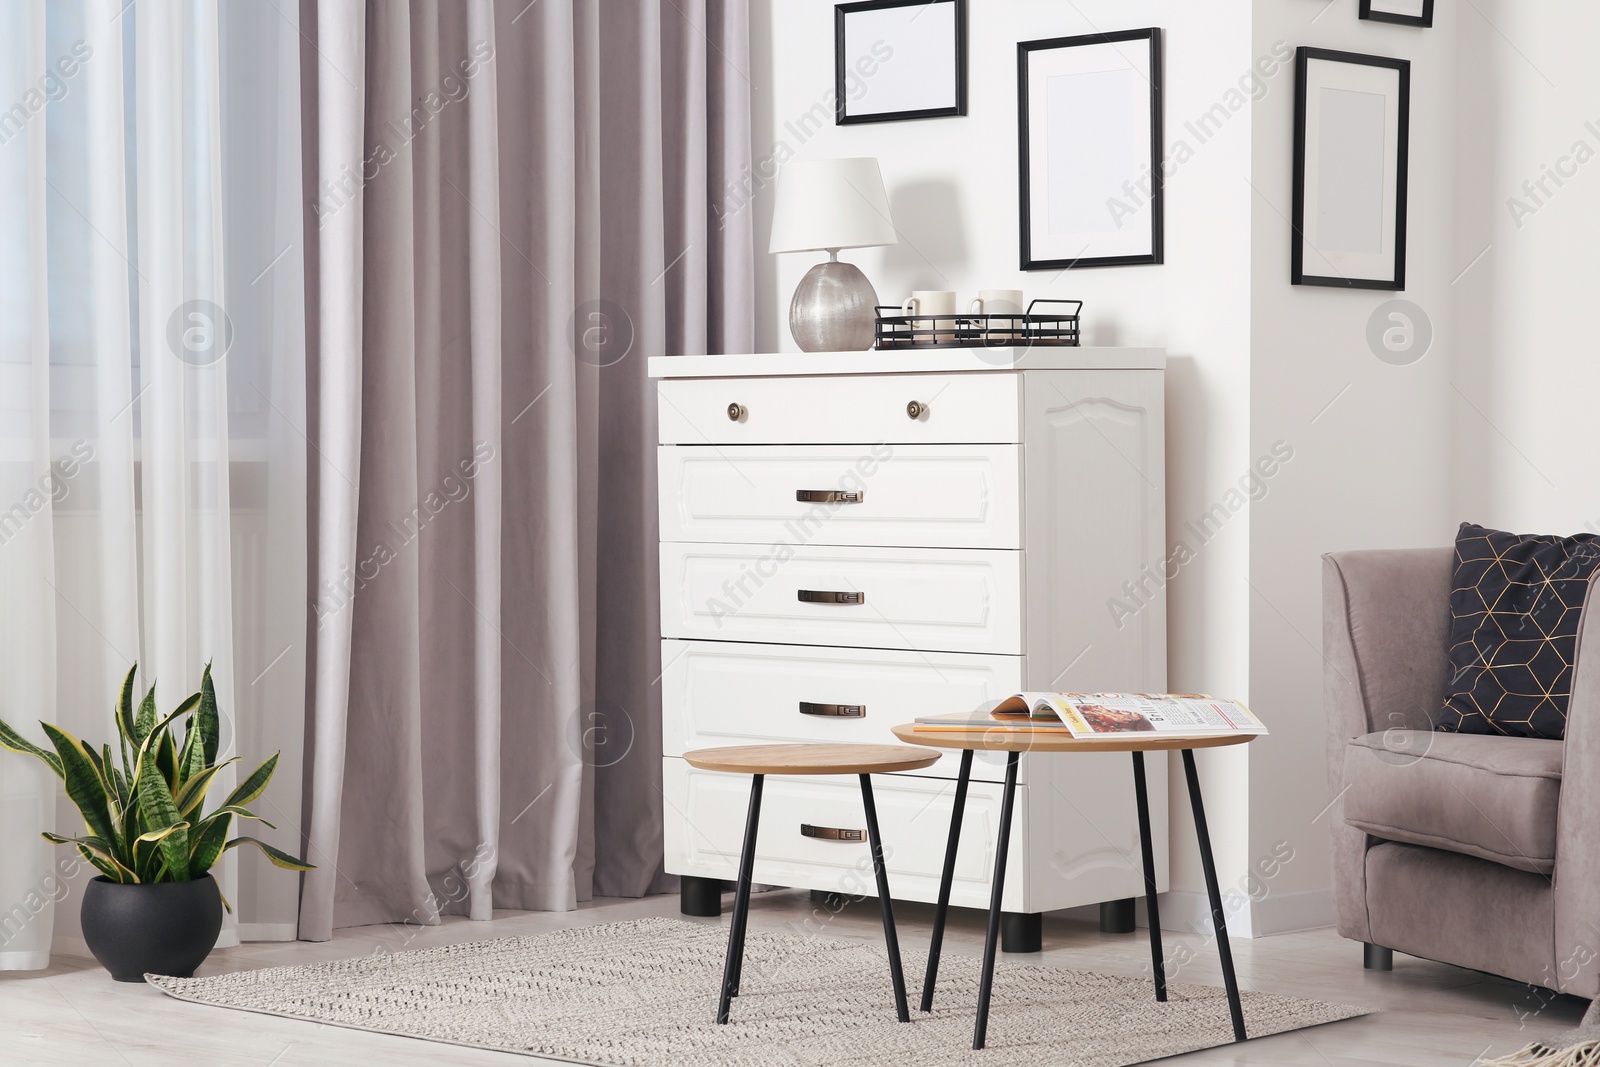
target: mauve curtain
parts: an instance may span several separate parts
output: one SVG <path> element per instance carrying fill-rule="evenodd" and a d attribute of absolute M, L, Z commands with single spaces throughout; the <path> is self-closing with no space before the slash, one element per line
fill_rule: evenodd
<path fill-rule="evenodd" d="M 325 940 L 336 927 L 381 922 L 435 923 L 442 912 L 488 919 L 493 908 L 565 910 L 595 894 L 635 896 L 670 888 L 662 872 L 654 402 L 646 355 L 748 349 L 753 342 L 753 265 L 749 214 L 722 216 L 710 208 L 750 160 L 747 0 L 410 0 L 302 0 L 312 469 L 307 849 L 319 868 L 305 877 L 300 936 Z"/>

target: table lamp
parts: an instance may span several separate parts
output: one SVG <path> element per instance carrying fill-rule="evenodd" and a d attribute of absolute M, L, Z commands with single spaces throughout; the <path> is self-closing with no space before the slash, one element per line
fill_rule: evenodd
<path fill-rule="evenodd" d="M 860 268 L 838 259 L 840 249 L 890 245 L 898 243 L 877 159 L 860 157 L 789 162 L 778 175 L 770 252 L 828 251 L 830 259 L 810 269 L 795 289 L 789 313 L 790 332 L 803 351 L 859 351 L 873 347 L 876 292 Z"/>

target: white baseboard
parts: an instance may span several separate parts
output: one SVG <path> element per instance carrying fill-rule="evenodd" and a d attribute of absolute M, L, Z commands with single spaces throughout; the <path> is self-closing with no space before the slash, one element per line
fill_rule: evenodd
<path fill-rule="evenodd" d="M 1286 893 L 1270 893 L 1260 901 L 1250 902 L 1226 917 L 1230 936 L 1253 938 L 1331 926 L 1335 920 L 1331 889 L 1323 888 Z M 1210 936 L 1212 929 L 1208 896 L 1203 892 L 1170 891 L 1159 895 L 1157 901 L 1163 930 Z M 1060 914 L 1077 920 L 1097 922 L 1099 917 L 1098 905 L 1063 910 Z M 1139 928 L 1148 928 L 1147 910 L 1142 896 L 1136 900 L 1136 923 Z"/>
<path fill-rule="evenodd" d="M 238 939 L 242 942 L 276 942 L 293 941 L 297 939 L 297 926 L 293 923 L 239 923 L 238 928 Z"/>
<path fill-rule="evenodd" d="M 1333 926 L 1335 922 L 1335 911 L 1330 887 L 1283 893 L 1272 892 L 1251 906 L 1255 936 L 1265 936 Z"/>

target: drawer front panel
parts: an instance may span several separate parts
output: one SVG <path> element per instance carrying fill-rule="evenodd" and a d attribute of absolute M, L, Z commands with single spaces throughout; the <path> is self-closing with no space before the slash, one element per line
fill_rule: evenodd
<path fill-rule="evenodd" d="M 661 444 L 701 444 L 1020 443 L 1020 374 L 997 372 L 971 375 L 927 374 L 728 379 L 671 379 L 658 382 L 659 440 Z M 923 408 L 915 418 L 907 413 L 912 402 Z"/>
<path fill-rule="evenodd" d="M 869 846 L 864 840 L 837 840 L 829 831 L 845 831 L 846 839 L 866 827 L 856 776 L 799 777 L 769 776 L 765 780 L 754 870 L 755 882 L 876 897 Z M 673 874 L 729 879 L 736 877 L 752 778 L 698 770 L 675 757 L 664 758 L 666 869 Z M 873 784 L 892 898 L 901 900 L 936 901 L 955 789 L 952 780 L 874 775 Z M 969 786 L 950 902 L 961 907 L 987 908 L 1003 787 L 996 783 L 975 781 Z M 1003 906 L 1008 910 L 1023 910 L 1029 788 L 1018 786 Z"/>
<path fill-rule="evenodd" d="M 662 637 L 1018 655 L 1021 651 L 1021 553 L 1014 551 L 767 545 L 661 543 Z"/>
<path fill-rule="evenodd" d="M 826 545 L 1020 549 L 1020 447 L 1015 445 L 894 445 L 882 443 L 868 446 L 732 446 L 716 448 L 662 445 L 658 451 L 661 540 L 671 541 L 756 543 L 803 542 Z"/>
<path fill-rule="evenodd" d="M 924 715 L 966 712 L 988 701 L 998 701 L 1021 688 L 1021 657 L 668 640 L 661 644 L 664 754 L 678 756 L 691 749 L 746 744 L 825 742 L 900 744 L 891 728 Z M 1004 775 L 1004 754 L 977 753 L 972 778 L 1000 782 Z M 957 777 L 960 755 L 952 752 L 932 767 L 912 772 L 919 777 Z"/>

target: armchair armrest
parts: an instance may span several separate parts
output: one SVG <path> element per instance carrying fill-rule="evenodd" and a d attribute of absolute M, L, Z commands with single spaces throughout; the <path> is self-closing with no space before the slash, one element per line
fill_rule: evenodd
<path fill-rule="evenodd" d="M 1555 974 L 1545 984 L 1562 992 L 1590 998 L 1600 997 L 1600 577 L 1598 573 L 1590 581 L 1579 625 L 1563 750 L 1563 773 L 1557 823 L 1556 866 L 1554 874 Z"/>
<path fill-rule="evenodd" d="M 1368 942 L 1372 940 L 1366 905 L 1366 833 L 1345 824 L 1342 804 L 1344 751 L 1352 738 L 1387 729 L 1429 729 L 1441 704 L 1448 675 L 1449 604 L 1455 551 L 1448 548 L 1336 552 L 1323 556 L 1323 656 L 1334 896 L 1339 934 Z"/>
<path fill-rule="evenodd" d="M 1430 730 L 1442 703 L 1448 676 L 1449 601 L 1454 563 L 1453 547 L 1403 550 L 1374 550 L 1333 553 L 1324 556 L 1323 656 L 1330 745 L 1341 751 L 1350 738 L 1390 728 Z M 1330 765 L 1330 784 L 1337 790 L 1341 781 Z"/>

